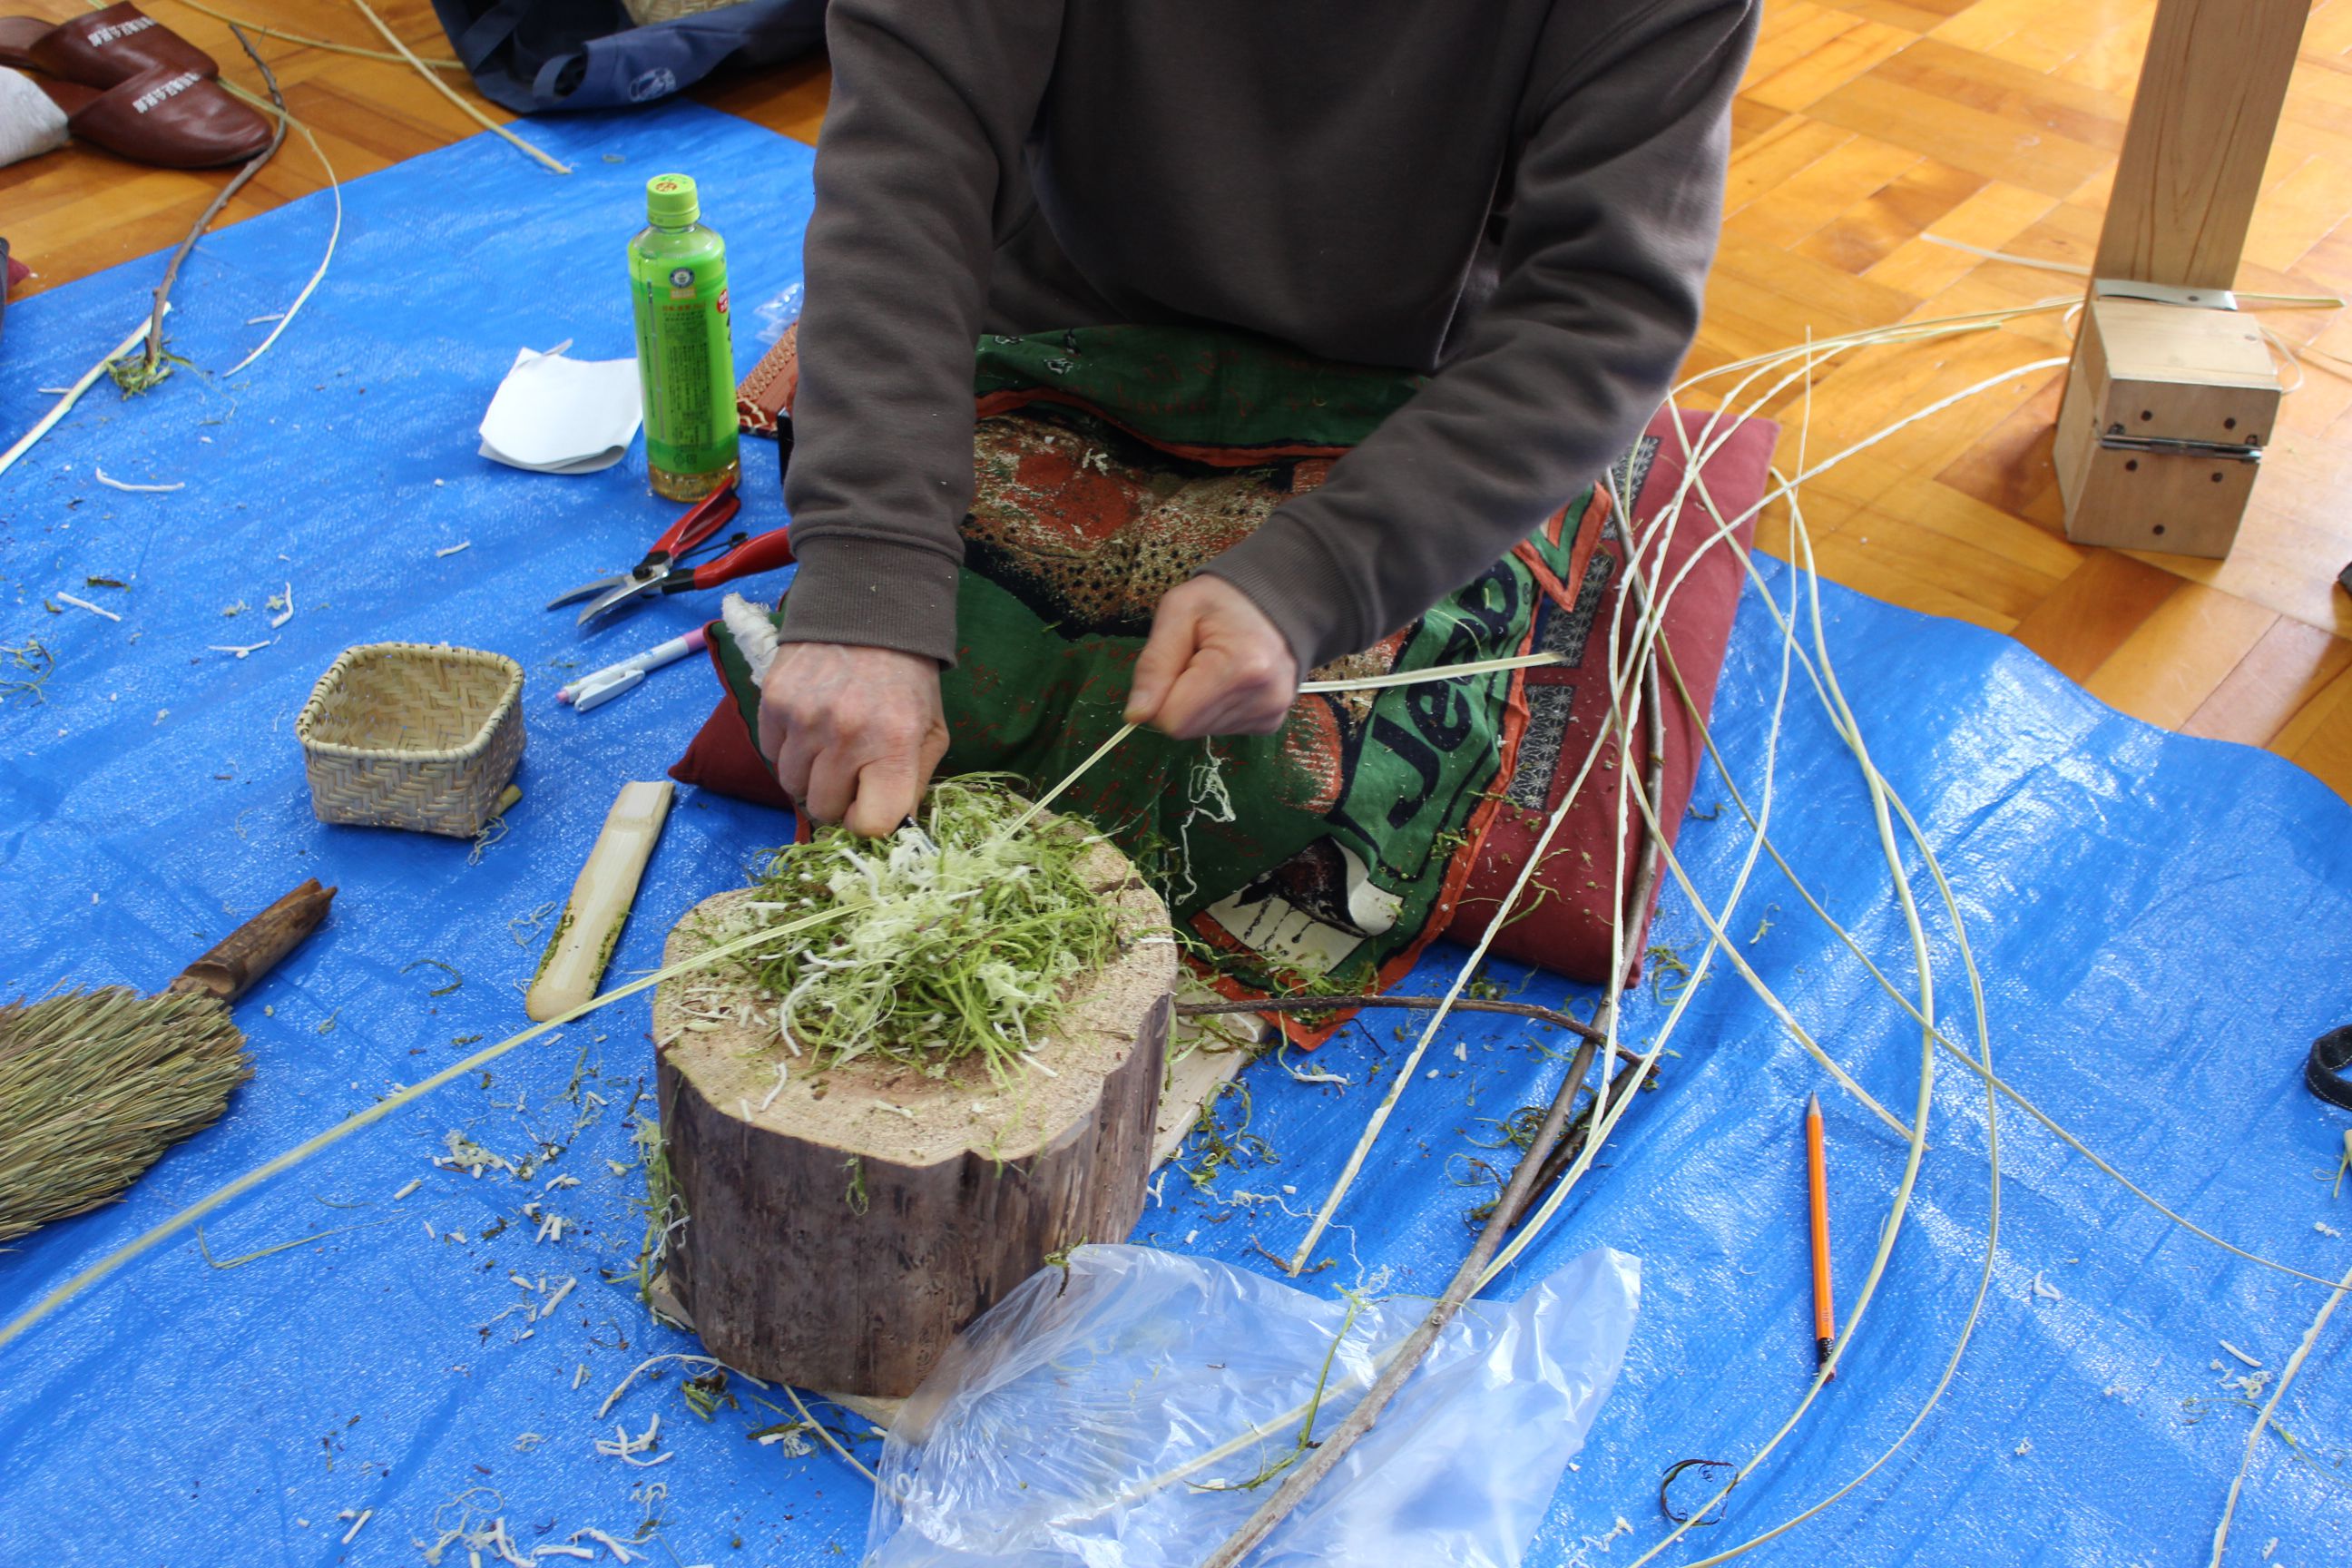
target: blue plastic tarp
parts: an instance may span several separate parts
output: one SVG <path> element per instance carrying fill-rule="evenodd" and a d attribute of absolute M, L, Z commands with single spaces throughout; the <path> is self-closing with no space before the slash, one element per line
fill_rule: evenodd
<path fill-rule="evenodd" d="M 236 921 L 309 875 L 341 887 L 330 925 L 237 1008 L 257 1068 L 221 1123 L 174 1150 L 119 1205 L 44 1229 L 0 1258 L 0 1312 L 12 1316 L 81 1267 L 266 1158 L 520 1025 L 520 988 L 620 781 L 660 776 L 717 695 L 690 663 L 586 716 L 553 705 L 562 680 L 698 624 L 709 596 L 668 599 L 583 640 L 547 596 L 631 562 L 676 510 L 645 492 L 640 458 L 591 478 L 530 476 L 478 458 L 473 428 L 518 346 L 630 353 L 621 257 L 650 174 L 686 169 L 730 247 L 744 356 L 760 305 L 796 285 L 809 151 L 729 116 L 684 105 L 530 128 L 576 172 L 558 178 L 484 135 L 351 184 L 332 272 L 269 355 L 223 380 L 317 265 L 332 207 L 316 195 L 208 237 L 181 274 L 172 346 L 199 366 L 129 402 L 103 384 L 0 485 L 0 644 L 39 638 L 58 658 L 41 695 L 0 701 L 0 977 L 27 994 L 67 982 L 159 986 Z M 645 1356 L 698 1347 L 651 1322 L 625 1282 L 640 1238 L 628 1119 L 650 1109 L 646 1007 L 633 1000 L 502 1059 L 230 1205 L 192 1236 L 142 1258 L 0 1352 L 0 1563 L 408 1564 L 460 1523 L 502 1519 L 516 1550 L 634 1539 L 654 1563 L 824 1564 L 856 1556 L 865 1536 L 866 1485 L 835 1458 L 748 1436 L 786 1417 L 751 1403 L 698 1420 L 670 1363 L 598 1408 Z M 2295 767 L 2242 748 L 2167 735 L 2107 710 L 2007 639 L 1822 587 L 1829 643 L 1876 760 L 1918 816 L 1953 880 L 1986 981 L 1999 1069 L 2062 1123 L 2196 1221 L 2264 1256 L 2333 1279 L 2352 1261 L 2352 1203 L 2330 1188 L 2347 1124 L 2299 1084 L 2309 1039 L 2352 1016 L 2352 810 Z M 2010 1109 L 1998 1266 L 1973 1349 L 1908 1447 L 1834 1508 L 1756 1554 L 1759 1563 L 2202 1563 L 2263 1384 L 2284 1364 L 2326 1293 L 2180 1232 Z M 1659 1474 L 1680 1458 L 1744 1459 L 1803 1395 L 1812 1356 L 1799 1113 L 1814 1089 L 1828 1109 L 1838 1275 L 1851 1292 L 1874 1247 L 1905 1152 L 1719 961 L 1596 1174 L 1499 1294 L 1598 1244 L 1641 1257 L 1644 1296 L 1627 1365 L 1530 1556 L 1538 1564 L 1626 1563 L 1661 1536 Z M 315 822 L 290 725 L 313 681 L 345 646 L 397 638 L 485 647 L 525 664 L 530 742 L 507 837 L 485 846 Z M 1834 1386 L 1683 1558 L 1779 1524 L 1852 1479 L 1895 1437 L 1933 1388 L 1973 1294 L 1988 1212 L 1983 1092 L 1948 1057 L 1938 1064 L 1925 1169 L 1883 1288 Z M 1466 1247 L 1494 1120 L 1548 1097 L 1561 1064 L 1514 1021 L 1453 1024 L 1328 1236 L 1322 1283 L 1434 1291 Z M 1405 1047 L 1377 1016 L 1313 1058 L 1347 1087 L 1250 1069 L 1251 1152 L 1201 1188 L 1171 1172 L 1136 1239 L 1270 1271 L 1333 1179 Z M 2352 1318 L 2321 1337 L 2252 1459 L 2228 1561 L 2302 1568 L 2352 1559 Z M 1917 1090 L 1919 1036 L 1767 861 L 1731 931 L 1744 956 L 1870 1092 L 1906 1115 Z M 1794 699 L 1779 761 L 1776 842 L 1898 985 L 1915 973 L 1859 775 L 1816 709 Z M 12 436 L 141 318 L 161 259 L 148 258 L 20 303 L 0 347 L 0 428 Z M 650 969 L 670 923 L 789 832 L 781 816 L 683 791 L 612 972 Z M 1753 797 L 1780 652 L 1751 590 L 1716 707 L 1727 761 Z M 1710 767 L 1681 842 L 1696 884 L 1720 899 L 1748 839 Z M 1937 1016 L 1969 1039 L 1969 1003 L 1949 928 L 1918 876 L 1937 965 Z M 746 524 L 781 521 L 772 447 L 747 442 Z M 1652 941 L 1695 958 L 1704 931 L 1671 889 Z M 453 1131 L 533 1173 L 436 1168 Z M 651 1468 L 595 1447 L 661 1417 Z M 1499 964 L 1492 974 L 1540 1001 L 1586 994 Z M 1438 949 L 1411 984 L 1440 988 L 1461 955 Z M 1638 1046 L 1664 1014 L 1643 994 L 1625 1019 Z"/>

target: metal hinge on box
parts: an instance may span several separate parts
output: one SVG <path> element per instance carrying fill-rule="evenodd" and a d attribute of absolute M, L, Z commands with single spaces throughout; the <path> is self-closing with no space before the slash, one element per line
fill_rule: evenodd
<path fill-rule="evenodd" d="M 2121 424 L 2114 425 L 2099 436 L 2099 445 L 2105 449 L 2253 463 L 2260 463 L 2264 448 L 2252 443 L 2226 443 L 2199 440 L 2195 438 L 2130 435 Z"/>

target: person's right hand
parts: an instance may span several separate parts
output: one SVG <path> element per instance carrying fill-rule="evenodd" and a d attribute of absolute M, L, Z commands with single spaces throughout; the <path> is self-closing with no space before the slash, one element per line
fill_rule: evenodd
<path fill-rule="evenodd" d="M 884 648 L 819 643 L 787 643 L 781 647 L 762 683 L 758 740 L 763 756 L 772 757 L 779 784 L 815 821 L 844 823 L 852 832 L 869 837 L 887 836 L 913 813 L 948 745 L 937 662 L 929 658 Z"/>

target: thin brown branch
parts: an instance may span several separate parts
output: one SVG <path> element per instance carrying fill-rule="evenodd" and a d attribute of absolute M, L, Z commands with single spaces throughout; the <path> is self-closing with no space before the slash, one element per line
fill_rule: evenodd
<path fill-rule="evenodd" d="M 137 375 L 140 391 L 158 379 L 163 350 L 163 321 L 169 293 L 183 262 L 230 200 L 268 163 L 282 144 L 288 129 L 288 114 L 284 98 L 273 72 L 255 49 L 242 28 L 233 24 L 229 28 L 260 73 L 278 112 L 277 125 L 268 146 L 250 159 L 212 200 L 172 257 L 153 294 L 153 305 L 146 338 L 146 351 Z"/>
<path fill-rule="evenodd" d="M 1605 1094 L 1598 1095 L 1577 1115 L 1539 1169 L 1518 1212 L 1510 1217 L 1513 1229 L 1523 1222 L 1533 1206 L 1538 1194 L 1549 1189 L 1563 1176 L 1580 1153 L 1592 1128 L 1607 1118 L 1612 1107 L 1639 1087 L 1641 1079 L 1646 1076 L 1636 1062 L 1619 1070 Z"/>

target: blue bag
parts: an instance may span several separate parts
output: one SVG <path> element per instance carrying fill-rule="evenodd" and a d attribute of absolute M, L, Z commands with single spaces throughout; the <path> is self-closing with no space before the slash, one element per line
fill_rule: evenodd
<path fill-rule="evenodd" d="M 610 110 L 651 103 L 671 96 L 725 64 L 776 64 L 822 47 L 825 0 L 744 0 L 718 9 L 645 26 L 635 26 L 618 0 L 434 0 L 435 10 L 458 57 L 485 97 L 521 114 L 553 110 Z"/>

